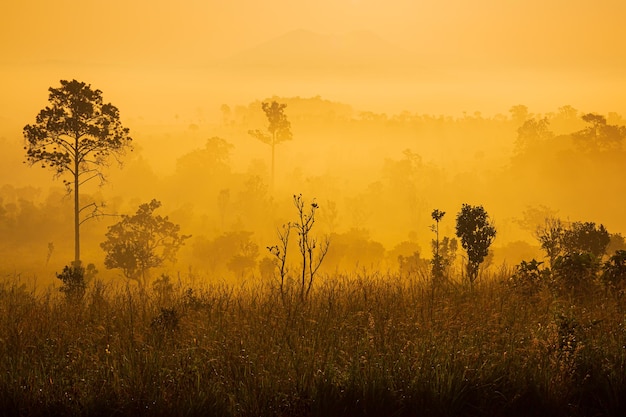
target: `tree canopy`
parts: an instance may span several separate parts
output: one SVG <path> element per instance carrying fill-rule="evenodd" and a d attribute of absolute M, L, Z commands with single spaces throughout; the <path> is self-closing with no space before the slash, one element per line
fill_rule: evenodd
<path fill-rule="evenodd" d="M 472 206 L 464 203 L 461 210 L 458 214 L 456 220 L 456 235 L 461 239 L 461 243 L 468 256 L 466 271 L 469 281 L 472 282 L 477 278 L 480 265 L 488 254 L 490 246 L 496 235 L 496 229 L 492 224 L 487 213 L 482 206 Z"/>
<path fill-rule="evenodd" d="M 180 226 L 171 222 L 167 216 L 154 215 L 154 211 L 161 206 L 160 202 L 154 199 L 149 203 L 140 205 L 135 215 L 123 215 L 121 221 L 109 227 L 106 236 L 106 241 L 100 244 L 106 254 L 104 263 L 107 269 L 120 268 L 126 278 L 136 280 L 143 288 L 147 282 L 149 269 L 162 266 L 165 261 L 174 262 L 179 249 L 190 236 L 180 234 Z"/>
<path fill-rule="evenodd" d="M 248 131 L 250 135 L 258 139 L 262 142 L 271 146 L 272 151 L 271 174 L 271 183 L 273 188 L 275 175 L 275 146 L 280 143 L 292 139 L 291 125 L 283 110 L 288 106 L 285 104 L 280 104 L 273 100 L 271 103 L 265 102 L 262 103 L 262 108 L 267 118 L 268 122 L 267 133 L 257 129 Z"/>
<path fill-rule="evenodd" d="M 80 224 L 92 215 L 80 219 L 81 212 L 85 207 L 80 207 L 79 190 L 80 186 L 97 177 L 102 183 L 105 179 L 101 168 L 107 165 L 109 156 L 120 157 L 132 141 L 128 128 L 123 127 L 117 107 L 103 101 L 102 92 L 83 82 L 60 80 L 61 88 L 49 88 L 49 99 L 50 105 L 41 110 L 36 117 L 36 122 L 25 126 L 23 131 L 26 142 L 26 160 L 32 165 L 38 163 L 53 170 L 56 178 L 68 173 L 71 179 L 63 181 L 69 191 L 74 193 L 75 262 L 80 263 Z"/>
<path fill-rule="evenodd" d="M 586 128 L 573 134 L 573 138 L 580 147 L 585 150 L 613 151 L 621 149 L 624 138 L 626 138 L 626 126 L 621 126 L 608 124 L 604 116 L 592 113 L 589 113 L 582 116 L 583 120 L 589 124 Z"/>

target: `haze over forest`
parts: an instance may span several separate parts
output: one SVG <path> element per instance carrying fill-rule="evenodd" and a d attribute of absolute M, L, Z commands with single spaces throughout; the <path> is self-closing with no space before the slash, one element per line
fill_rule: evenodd
<path fill-rule="evenodd" d="M 266 247 L 276 242 L 276 228 L 293 217 L 292 195 L 302 193 L 307 202 L 315 198 L 320 207 L 316 233 L 331 235 L 331 248 L 325 266 L 328 271 L 367 268 L 384 270 L 398 268 L 397 255 L 431 258 L 431 211 L 436 208 L 448 212 L 441 224 L 442 236 L 454 236 L 454 217 L 463 203 L 483 205 L 497 226 L 492 267 L 542 255 L 531 232 L 546 216 L 601 223 L 612 233 L 626 233 L 622 198 L 626 190 L 621 174 L 626 158 L 622 137 L 617 143 L 589 147 L 574 136 L 591 126 L 581 116 L 592 113 L 604 116 L 608 125 L 626 126 L 625 28 L 620 19 L 626 14 L 624 2 L 608 1 L 593 5 L 577 0 L 566 3 L 531 0 L 519 6 L 493 1 L 416 3 L 408 0 L 377 1 L 323 1 L 307 4 L 284 1 L 183 2 L 139 1 L 129 4 L 114 0 L 104 8 L 91 3 L 19 2 L 0 18 L 3 52 L 0 58 L 0 201 L 2 273 L 36 274 L 42 279 L 52 278 L 72 257 L 72 200 L 49 170 L 25 164 L 23 129 L 48 103 L 48 87 L 59 88 L 59 80 L 80 80 L 103 92 L 104 101 L 117 105 L 124 126 L 130 128 L 134 150 L 123 158 L 124 167 L 111 164 L 104 187 L 85 186 L 84 201 L 106 202 L 108 213 L 129 214 L 153 198 L 163 202 L 159 211 L 181 226 L 181 232 L 192 235 L 179 254 L 177 264 L 165 266 L 170 273 L 193 270 L 206 279 L 239 278 L 256 270 L 227 267 L 236 256 L 253 256 L 256 263 L 268 255 Z M 283 102 L 294 139 L 276 146 L 276 187 L 270 189 L 270 148 L 251 136 L 248 130 L 268 128 L 261 102 Z M 84 261 L 95 263 L 102 276 L 118 277 L 118 272 L 105 270 L 100 245 L 115 216 L 83 224 Z M 519 130 L 529 121 L 547 120 L 546 130 Z"/>

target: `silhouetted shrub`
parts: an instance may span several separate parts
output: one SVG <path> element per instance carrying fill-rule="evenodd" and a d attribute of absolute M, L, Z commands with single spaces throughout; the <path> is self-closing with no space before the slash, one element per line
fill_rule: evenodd
<path fill-rule="evenodd" d="M 610 242 L 610 236 L 608 232 L 602 224 L 598 226 L 592 222 L 574 222 L 564 231 L 563 238 L 563 246 L 566 253 L 589 253 L 600 259 L 605 254 L 606 249 Z"/>
<path fill-rule="evenodd" d="M 399 273 L 406 276 L 426 276 L 429 269 L 429 261 L 420 257 L 420 253 L 416 251 L 412 255 L 406 256 L 398 255 Z"/>
<path fill-rule="evenodd" d="M 269 282 L 273 279 L 276 268 L 276 264 L 272 259 L 268 257 L 264 257 L 258 264 L 258 268 L 263 281 Z"/>
<path fill-rule="evenodd" d="M 607 285 L 614 288 L 621 287 L 626 279 L 626 250 L 618 250 L 603 264 L 602 269 L 601 280 Z"/>
<path fill-rule="evenodd" d="M 157 332 L 168 333 L 172 333 L 178 330 L 179 322 L 180 318 L 178 313 L 175 308 L 161 308 L 160 312 L 157 316 L 152 319 L 151 324 L 151 328 Z"/>
<path fill-rule="evenodd" d="M 70 265 L 66 265 L 61 273 L 57 273 L 56 277 L 63 282 L 62 286 L 58 290 L 64 293 L 67 299 L 73 301 L 79 301 L 83 299 L 86 291 L 88 281 L 96 275 L 97 271 L 93 264 L 88 264 L 87 268 L 83 267 L 80 262 L 74 262 Z"/>
<path fill-rule="evenodd" d="M 577 289 L 591 284 L 595 278 L 599 270 L 599 263 L 596 257 L 590 253 L 571 253 L 556 258 L 552 270 L 555 284 L 563 289 Z"/>
<path fill-rule="evenodd" d="M 165 303 L 169 302 L 173 295 L 174 290 L 173 285 L 169 276 L 164 273 L 157 279 L 153 282 L 152 287 L 154 292 L 158 299 L 160 303 Z"/>
<path fill-rule="evenodd" d="M 496 230 L 483 206 L 472 206 L 468 204 L 463 204 L 461 211 L 457 214 L 456 221 L 456 234 L 461 240 L 461 244 L 467 253 L 466 273 L 466 277 L 471 284 L 477 279 L 480 266 L 488 255 L 490 246 L 496 235 Z"/>
<path fill-rule="evenodd" d="M 557 325 L 558 337 L 558 348 L 560 353 L 567 355 L 575 352 L 580 342 L 579 332 L 579 324 L 576 318 L 567 316 L 559 313 L 555 319 Z"/>
<path fill-rule="evenodd" d="M 550 276 L 550 270 L 546 268 L 541 269 L 540 266 L 544 263 L 533 259 L 530 261 L 521 261 L 521 263 L 515 267 L 515 273 L 511 277 L 509 282 L 511 286 L 527 294 L 531 294 L 535 293 L 544 285 L 549 282 Z"/>

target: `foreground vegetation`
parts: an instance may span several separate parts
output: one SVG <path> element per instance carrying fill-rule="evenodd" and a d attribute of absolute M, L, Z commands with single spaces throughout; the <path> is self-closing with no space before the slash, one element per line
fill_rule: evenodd
<path fill-rule="evenodd" d="M 626 410 L 626 336 L 623 300 L 618 291 L 606 291 L 599 285 L 588 286 L 583 293 L 546 286 L 530 293 L 508 284 L 504 276 L 479 280 L 472 286 L 448 283 L 436 288 L 418 277 L 386 276 L 376 274 L 326 277 L 319 281 L 303 303 L 297 295 L 256 284 L 198 287 L 162 279 L 144 293 L 132 288 L 116 288 L 95 282 L 81 301 L 72 301 L 55 291 L 40 295 L 30 292 L 18 280 L 6 278 L 0 290 L 0 409 L 4 415 L 209 415 L 237 416 L 432 415 L 548 415 L 552 416 L 623 415 Z"/>

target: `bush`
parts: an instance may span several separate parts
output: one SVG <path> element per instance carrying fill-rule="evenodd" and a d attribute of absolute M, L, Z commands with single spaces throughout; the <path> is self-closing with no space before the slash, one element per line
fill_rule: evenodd
<path fill-rule="evenodd" d="M 69 301 L 78 301 L 82 300 L 85 294 L 88 282 L 96 275 L 97 271 L 94 264 L 88 264 L 87 268 L 83 267 L 80 262 L 74 262 L 70 265 L 66 265 L 61 273 L 57 273 L 56 277 L 63 282 L 62 286 L 59 289 L 66 297 Z"/>
<path fill-rule="evenodd" d="M 626 278 L 626 250 L 618 250 L 603 264 L 602 269 L 601 280 L 607 285 L 614 288 L 622 285 Z"/>
<path fill-rule="evenodd" d="M 520 290 L 525 293 L 535 293 L 545 284 L 549 282 L 551 272 L 548 268 L 540 269 L 540 266 L 544 263 L 533 259 L 530 261 L 521 261 L 521 263 L 515 267 L 515 272 L 510 279 L 510 285 L 515 288 Z"/>
<path fill-rule="evenodd" d="M 156 331 L 163 334 L 176 332 L 174 331 L 178 330 L 180 317 L 176 309 L 172 308 L 161 308 L 159 314 L 152 319 L 151 324 L 151 328 Z"/>
<path fill-rule="evenodd" d="M 587 286 L 593 282 L 599 270 L 599 263 L 596 257 L 590 253 L 572 253 L 561 256 L 557 256 L 552 269 L 556 285 L 564 289 L 575 289 Z"/>

